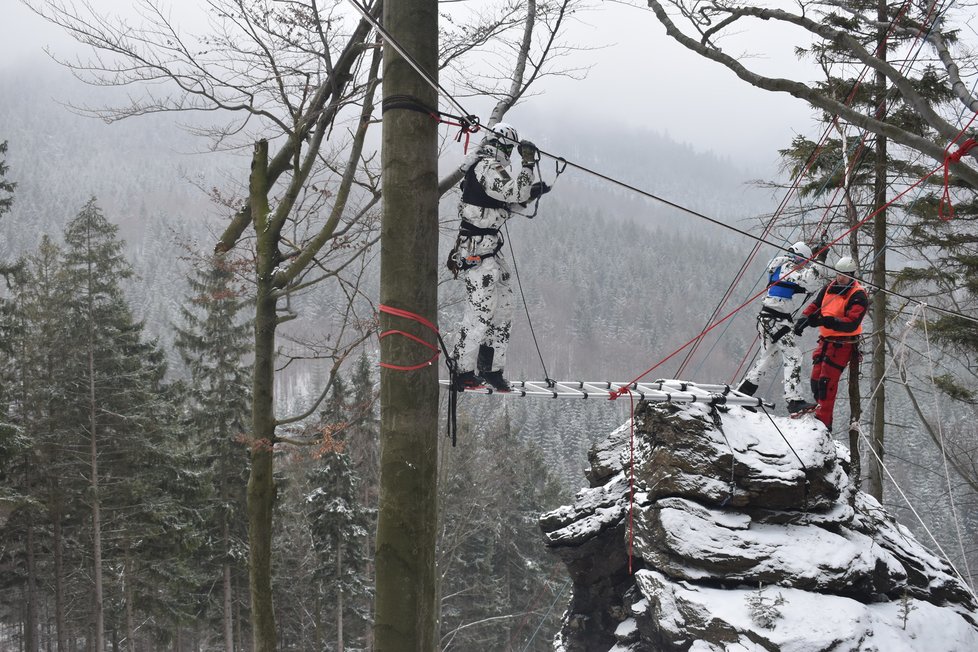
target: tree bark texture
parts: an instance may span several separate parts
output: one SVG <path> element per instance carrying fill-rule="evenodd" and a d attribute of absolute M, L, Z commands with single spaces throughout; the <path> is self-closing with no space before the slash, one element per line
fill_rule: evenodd
<path fill-rule="evenodd" d="M 230 558 L 230 525 L 225 513 L 223 525 L 223 544 L 224 561 L 222 565 L 223 573 L 223 631 L 225 652 L 234 652 L 233 607 L 233 600 L 232 579 Z M 225 491 L 225 500 L 228 497 Z"/>
<path fill-rule="evenodd" d="M 273 234 L 267 229 L 269 211 L 267 174 L 268 162 L 268 142 L 262 139 L 255 146 L 250 179 L 250 202 L 256 237 L 257 268 L 256 272 L 255 345 L 253 375 L 253 399 L 252 412 L 253 438 L 250 475 L 247 490 L 248 531 L 250 555 L 249 567 L 254 645 L 255 652 L 276 652 L 277 647 L 271 578 L 272 515 L 275 496 L 273 469 L 273 451 L 275 423 L 273 396 L 276 318 L 276 304 L 273 285 L 276 247 Z"/>
<path fill-rule="evenodd" d="M 93 599 L 94 647 L 95 652 L 104 652 L 105 631 L 104 626 L 101 522 L 97 433 L 97 407 L 94 352 L 95 348 L 95 314 L 91 292 L 89 292 L 88 301 L 89 322 L 88 327 L 88 349 L 87 362 L 89 401 L 90 467 L 90 493 L 92 516 L 93 558 L 93 569 L 94 591 Z M 88 273 L 90 280 L 93 275 L 92 262 L 89 261 Z M 93 282 L 89 281 L 88 288 L 92 287 Z"/>
<path fill-rule="evenodd" d="M 68 637 L 66 611 L 64 556 L 64 539 L 62 527 L 62 505 L 60 495 L 60 489 L 55 482 L 53 505 L 51 519 L 53 526 L 53 537 L 55 576 L 55 613 L 57 644 L 57 652 L 68 652 Z"/>
<path fill-rule="evenodd" d="M 877 135 L 875 148 L 874 206 L 873 248 L 874 256 L 872 276 L 874 285 L 878 288 L 872 299 L 873 346 L 871 387 L 874 392 L 871 442 L 875 454 L 870 457 L 869 494 L 882 503 L 883 497 L 883 471 L 885 420 L 885 390 L 887 315 L 886 273 L 887 217 L 885 206 L 887 202 L 887 138 L 883 135 Z M 885 61 L 887 51 L 886 43 L 888 19 L 885 0 L 879 0 L 878 13 L 880 28 L 877 56 Z M 886 77 L 880 72 L 876 72 L 877 100 L 877 119 L 885 120 L 886 106 Z"/>
<path fill-rule="evenodd" d="M 435 549 L 437 526 L 438 368 L 434 364 L 412 372 L 381 368 L 381 481 L 376 550 L 375 651 L 384 652 L 412 650 L 420 652 L 436 651 L 438 607 L 436 597 Z M 384 204 L 381 231 L 381 304 L 409 311 L 437 324 L 438 194 L 436 123 L 422 112 L 393 109 L 384 114 L 382 149 Z M 386 0 L 383 11 L 385 25 L 392 36 L 434 81 L 437 75 L 438 11 L 437 0 Z M 383 97 L 407 95 L 432 108 L 437 106 L 437 93 L 385 42 Z M 395 335 L 381 339 L 381 361 L 408 366 L 428 358 L 430 351 L 408 338 Z M 414 321 L 381 313 L 381 330 L 403 330 L 437 346 L 436 334 Z"/>
<path fill-rule="evenodd" d="M 35 557 L 34 514 L 32 509 L 28 515 L 26 550 L 27 578 L 26 594 L 27 592 L 25 623 L 24 648 L 25 652 L 39 652 L 39 626 L 37 576 Z"/>

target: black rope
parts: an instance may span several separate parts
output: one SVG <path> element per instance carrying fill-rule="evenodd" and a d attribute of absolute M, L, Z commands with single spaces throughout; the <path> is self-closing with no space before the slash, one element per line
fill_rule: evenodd
<path fill-rule="evenodd" d="M 540 152 L 536 149 L 535 157 L 537 178 L 538 182 L 546 186 L 548 192 L 554 187 L 560 175 L 565 171 L 567 163 L 563 158 L 555 159 L 555 174 L 553 182 L 546 184 L 543 179 L 542 175 L 539 170 Z M 525 217 L 532 220 L 537 214 L 540 202 L 545 193 L 541 191 L 535 198 L 533 212 L 528 214 L 517 211 L 512 211 L 512 213 Z"/>
<path fill-rule="evenodd" d="M 544 377 L 548 387 L 553 388 L 557 382 L 550 377 L 538 341 L 532 321 L 525 296 L 522 286 L 512 242 L 508 232 L 508 225 L 504 222 L 503 226 L 506 233 L 506 240 L 509 246 L 513 267 L 514 275 L 516 279 L 521 298 L 531 334 L 541 365 L 543 369 Z"/>
<path fill-rule="evenodd" d="M 734 497 L 736 487 L 735 478 L 735 464 L 736 460 L 735 451 L 728 438 L 722 426 L 722 418 L 720 417 L 719 410 L 716 403 L 711 403 L 711 415 L 713 419 L 714 425 L 723 437 L 730 451 L 731 461 L 729 488 L 729 495 L 721 502 L 720 506 L 724 507 L 731 502 Z"/>
<path fill-rule="evenodd" d="M 446 344 L 439 331 L 435 331 L 440 347 L 443 352 L 446 366 L 449 376 L 449 394 L 447 404 L 447 430 L 446 435 L 451 439 L 453 448 L 457 445 L 457 410 L 459 389 L 457 381 L 458 375 L 458 370 L 456 362 L 451 356 L 449 352 Z"/>
<path fill-rule="evenodd" d="M 803 470 L 805 478 L 805 482 L 803 488 L 803 509 L 808 512 L 808 497 L 809 471 L 800 457 L 783 433 L 771 415 L 767 410 L 765 406 L 761 402 L 760 406 L 762 410 L 768 417 L 772 424 L 778 432 L 789 448 L 798 460 Z"/>
<path fill-rule="evenodd" d="M 382 101 L 382 114 L 394 109 L 409 110 L 433 116 L 437 116 L 439 113 L 437 109 L 432 108 L 414 96 L 408 95 L 391 95 L 386 97 Z"/>
<path fill-rule="evenodd" d="M 569 165 L 579 170 L 640 195 L 654 200 L 725 229 L 732 231 L 760 243 L 766 244 L 784 252 L 790 252 L 788 247 L 768 240 L 732 226 L 622 181 L 540 149 L 538 153 L 556 160 L 565 167 Z M 400 45 L 367 10 L 355 0 L 350 0 L 351 4 L 373 25 L 384 38 L 415 69 L 425 82 L 440 92 L 442 96 L 463 114 L 468 114 L 460 103 L 437 82 L 432 79 L 411 56 L 406 53 Z M 916 304 L 925 303 L 891 290 L 879 287 L 867 281 L 861 281 L 864 287 L 871 288 Z M 978 323 L 978 318 L 928 304 L 927 307 L 936 312 Z M 484 128 L 497 135 L 502 135 L 489 126 Z"/>

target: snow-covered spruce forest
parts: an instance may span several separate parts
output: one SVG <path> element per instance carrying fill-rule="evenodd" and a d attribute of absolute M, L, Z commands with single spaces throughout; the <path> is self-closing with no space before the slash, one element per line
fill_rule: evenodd
<path fill-rule="evenodd" d="M 0 374 L 0 650 L 24 650 L 26 630 L 39 632 L 41 649 L 84 650 L 91 635 L 95 556 L 103 562 L 105 630 L 113 646 L 130 639 L 142 650 L 220 650 L 228 627 L 239 649 L 250 648 L 245 492 L 248 472 L 249 286 L 236 267 L 210 268 L 208 256 L 230 213 L 221 203 L 242 195 L 249 153 L 201 153 L 200 142 L 167 117 L 145 117 L 108 126 L 70 113 L 54 102 L 62 76 L 24 70 L 0 78 L 0 142 L 7 141 L 5 181 L 16 183 L 10 210 L 0 218 L 0 266 L 23 260 L 22 274 L 4 287 Z M 545 376 L 522 305 L 525 301 L 549 376 L 564 380 L 629 380 L 698 334 L 754 242 L 570 170 L 560 177 L 532 220 L 514 219 L 508 229 L 523 290 L 510 353 L 509 378 L 539 380 Z M 441 597 L 441 645 L 444 650 L 549 650 L 565 595 L 567 572 L 542 546 L 537 517 L 568 501 L 582 485 L 588 447 L 629 418 L 625 401 L 550 401 L 465 395 L 460 401 L 458 446 L 444 439 L 440 455 L 440 536 L 437 550 Z M 378 484 L 377 338 L 373 336 L 348 354 L 325 401 L 286 433 L 296 444 L 277 447 L 277 497 L 273 555 L 276 616 L 282 650 L 370 649 L 373 534 Z M 660 132 L 621 132 L 611 123 L 558 128 L 533 113 L 531 102 L 519 127 L 537 143 L 738 228 L 753 229 L 780 197 L 746 182 L 758 176 L 735 157 L 695 151 Z M 956 565 L 978 567 L 978 509 L 952 470 L 949 482 L 939 450 L 898 388 L 890 392 L 885 505 L 926 542 L 926 531 L 896 489 L 902 490 Z M 324 389 L 333 359 L 318 359 L 350 294 L 314 287 L 290 303 L 295 315 L 284 330 L 276 403 L 282 416 L 306 413 Z M 701 382 L 731 382 L 754 338 L 753 306 L 704 343 L 684 376 Z M 949 438 L 974 437 L 973 409 L 939 395 L 941 422 Z M 376 256 L 369 255 L 352 301 L 358 319 L 370 320 L 377 302 Z M 461 314 L 460 287 L 442 270 L 440 322 L 447 331 Z M 921 334 L 909 331 L 904 362 L 913 375 L 928 375 Z M 452 247 L 456 194 L 443 198 L 441 250 Z M 779 383 L 772 373 L 762 392 L 783 409 Z M 459 145 L 446 139 L 446 170 L 460 158 Z M 747 277 L 757 280 L 770 252 L 763 250 Z M 670 378 L 680 363 L 677 357 L 654 375 Z M 847 422 L 847 403 L 841 396 L 835 419 Z M 92 391 L 105 398 L 93 420 Z M 934 403 L 932 389 L 918 387 L 923 402 Z M 104 299 L 97 315 L 89 310 L 94 296 Z M 101 484 L 92 489 L 93 462 Z"/>

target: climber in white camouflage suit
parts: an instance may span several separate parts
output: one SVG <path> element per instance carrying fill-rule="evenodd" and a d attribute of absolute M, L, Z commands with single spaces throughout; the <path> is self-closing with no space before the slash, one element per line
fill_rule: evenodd
<path fill-rule="evenodd" d="M 796 415 L 812 411 L 817 405 L 804 400 L 799 388 L 801 381 L 801 352 L 796 343 L 793 327 L 793 314 L 797 307 L 795 297 L 799 295 L 804 298 L 820 289 L 821 282 L 817 264 L 811 264 L 812 250 L 803 242 L 797 242 L 790 247 L 787 253 L 778 255 L 770 261 L 767 271 L 768 289 L 756 322 L 761 344 L 759 357 L 737 389 L 745 394 L 754 395 L 765 371 L 779 353 L 782 360 L 785 398 L 789 414 Z M 825 247 L 819 257 L 824 260 Z"/>
<path fill-rule="evenodd" d="M 490 384 L 497 392 L 511 389 L 503 374 L 514 306 L 510 267 L 503 254 L 501 227 L 513 214 L 513 210 L 550 189 L 544 183 L 532 181 L 538 151 L 530 141 L 520 141 L 516 130 L 508 124 L 498 123 L 476 152 L 461 166 L 465 173 L 458 212 L 461 222 L 458 238 L 448 262 L 449 269 L 464 280 L 467 297 L 466 309 L 458 332 L 453 354 L 456 365 L 456 388 L 467 389 Z M 514 177 L 510 170 L 510 157 L 515 148 L 519 149 L 522 165 Z"/>

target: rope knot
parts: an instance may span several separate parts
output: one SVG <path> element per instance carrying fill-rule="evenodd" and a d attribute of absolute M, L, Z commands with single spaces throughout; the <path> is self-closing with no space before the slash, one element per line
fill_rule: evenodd
<path fill-rule="evenodd" d="M 944 169 L 944 182 L 943 195 L 938 204 L 938 216 L 944 221 L 950 221 L 954 216 L 954 208 L 951 200 L 949 180 L 949 171 L 951 163 L 959 163 L 962 157 L 969 153 L 972 149 L 978 146 L 978 141 L 974 138 L 967 138 L 956 151 L 946 153 L 943 167 Z"/>

